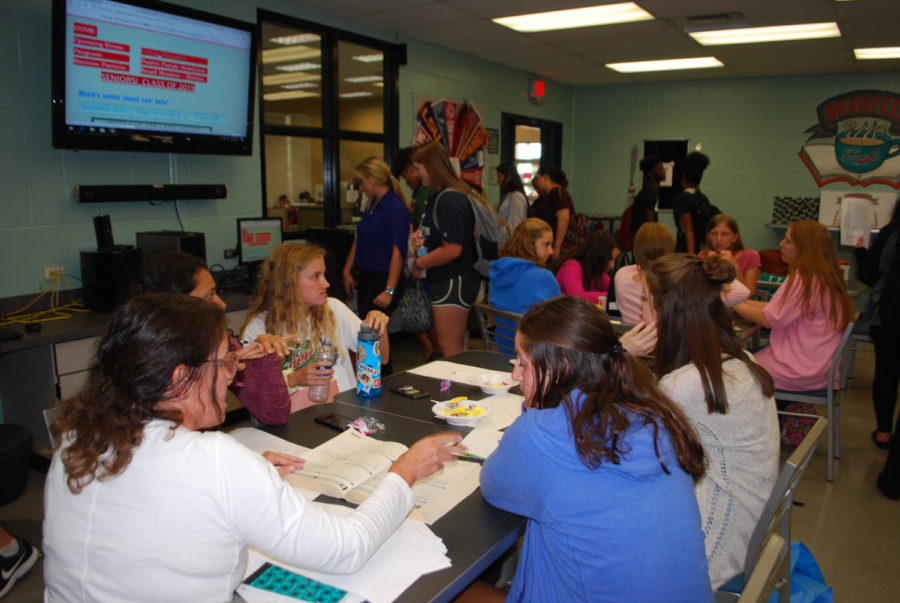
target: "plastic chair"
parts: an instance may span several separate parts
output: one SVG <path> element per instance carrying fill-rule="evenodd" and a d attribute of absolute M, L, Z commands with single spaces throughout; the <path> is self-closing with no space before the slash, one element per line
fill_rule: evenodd
<path fill-rule="evenodd" d="M 855 326 L 851 335 L 848 350 L 848 360 L 846 370 L 846 379 L 853 379 L 855 375 L 856 353 L 860 350 L 859 343 L 864 342 L 872 343 L 868 322 L 858 321 Z M 862 350 L 866 352 L 871 350 Z"/>
<path fill-rule="evenodd" d="M 764 545 L 756 565 L 744 587 L 740 600 L 749 603 L 765 603 L 776 588 L 781 588 L 781 592 L 785 592 L 783 586 L 779 582 L 780 578 L 789 567 L 790 557 L 790 545 L 779 535 L 774 533 L 769 536 Z"/>
<path fill-rule="evenodd" d="M 758 565 L 764 561 L 768 564 L 771 560 L 768 555 L 763 559 L 766 548 L 771 546 L 769 542 L 772 535 L 778 535 L 782 540 L 781 546 L 789 549 L 790 539 L 790 515 L 795 491 L 820 438 L 828 423 L 826 418 L 815 416 L 816 421 L 801 443 L 787 459 L 760 516 L 749 542 L 744 564 L 744 571 L 721 586 L 716 593 L 716 603 L 721 603 L 743 599 L 743 594 L 753 578 Z M 780 590 L 779 599 L 781 603 L 788 603 L 790 596 L 790 558 L 789 550 L 783 553 L 787 561 L 776 564 L 777 571 L 771 583 L 770 592 L 776 588 Z M 769 568 L 765 566 L 759 570 L 766 575 L 766 583 L 768 583 Z M 784 415 L 812 417 L 812 415 L 793 413 L 778 413 Z M 766 599 L 749 597 L 750 601 L 762 601 Z"/>
<path fill-rule="evenodd" d="M 480 302 L 473 305 L 486 351 L 492 350 L 508 356 L 514 355 L 514 334 L 522 314 L 493 308 L 486 304 Z M 511 330 L 511 335 L 504 332 L 497 332 L 498 318 L 502 321 L 500 325 L 502 330 Z"/>
<path fill-rule="evenodd" d="M 795 392 L 783 390 L 776 390 L 774 396 L 777 401 L 800 402 L 826 406 L 826 416 L 830 425 L 827 438 L 827 461 L 826 478 L 829 482 L 834 480 L 834 459 L 840 458 L 840 445 L 841 403 L 846 383 L 847 371 L 842 374 L 838 389 L 834 388 L 835 378 L 838 373 L 841 362 L 847 351 L 848 345 L 855 323 L 851 321 L 846 327 L 832 359 L 828 373 L 828 386 L 822 390 L 811 392 Z"/>

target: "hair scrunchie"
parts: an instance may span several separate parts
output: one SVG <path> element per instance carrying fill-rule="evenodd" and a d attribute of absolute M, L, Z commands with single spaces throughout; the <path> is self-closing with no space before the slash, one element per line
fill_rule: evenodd
<path fill-rule="evenodd" d="M 614 358 L 623 355 L 627 353 L 627 351 L 618 340 L 617 340 L 610 349 L 609 354 L 611 358 Z"/>

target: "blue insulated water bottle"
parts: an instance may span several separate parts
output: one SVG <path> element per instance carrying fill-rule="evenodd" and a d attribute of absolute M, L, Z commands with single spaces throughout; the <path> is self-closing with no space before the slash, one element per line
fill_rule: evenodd
<path fill-rule="evenodd" d="M 362 323 L 358 336 L 357 355 L 357 394 L 362 397 L 372 397 L 379 396 L 382 390 L 381 369 L 380 338 L 378 332 L 367 325 Z"/>

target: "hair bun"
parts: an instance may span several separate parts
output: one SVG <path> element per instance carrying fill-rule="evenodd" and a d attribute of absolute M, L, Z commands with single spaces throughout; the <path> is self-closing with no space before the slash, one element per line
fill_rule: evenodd
<path fill-rule="evenodd" d="M 703 268 L 706 275 L 710 282 L 717 284 L 724 284 L 732 282 L 736 277 L 736 270 L 733 264 L 715 255 L 707 254 L 703 262 Z"/>

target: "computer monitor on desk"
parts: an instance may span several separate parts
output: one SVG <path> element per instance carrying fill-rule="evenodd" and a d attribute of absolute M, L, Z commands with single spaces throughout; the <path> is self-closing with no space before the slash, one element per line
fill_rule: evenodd
<path fill-rule="evenodd" d="M 238 254 L 239 263 L 247 268 L 249 274 L 248 285 L 254 285 L 261 265 L 270 252 L 276 247 L 282 243 L 282 221 L 278 218 L 237 218 Z"/>

